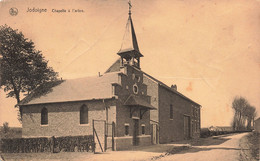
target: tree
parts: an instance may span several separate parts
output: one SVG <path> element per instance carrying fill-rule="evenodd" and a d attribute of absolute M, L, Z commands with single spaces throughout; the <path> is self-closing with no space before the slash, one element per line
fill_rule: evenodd
<path fill-rule="evenodd" d="M 248 99 L 246 99 L 242 97 L 235 97 L 232 103 L 232 108 L 233 108 L 235 112 L 234 120 L 235 126 L 234 124 L 235 128 L 235 129 L 240 130 L 242 129 L 243 125 L 242 126 L 243 119 L 243 115 L 246 108 L 249 104 L 247 100 Z"/>
<path fill-rule="evenodd" d="M 246 98 L 239 96 L 241 97 L 236 96 L 238 97 L 235 97 L 232 103 L 232 108 L 233 108 L 235 112 L 233 120 L 232 125 L 235 130 L 242 130 L 248 128 L 246 129 L 251 130 L 251 124 L 254 119 L 256 115 L 256 111 L 255 107 L 251 106 Z"/>
<path fill-rule="evenodd" d="M 57 80 L 58 73 L 54 72 L 53 68 L 49 67 L 47 62 L 43 56 L 41 51 L 35 49 L 34 43 L 30 40 L 24 37 L 23 33 L 13 29 L 5 24 L 4 26 L 0 26 L 0 55 L 2 55 L 1 66 L 0 64 L 1 70 L 1 83 L 1 87 L 4 86 L 4 91 L 7 92 L 7 97 L 12 97 L 16 98 L 18 105 L 21 100 L 21 94 L 30 94 L 30 92 L 40 85 L 52 81 Z M 19 107 L 20 117 L 22 111 Z"/>
<path fill-rule="evenodd" d="M 256 108 L 253 106 L 248 106 L 246 110 L 245 111 L 245 116 L 247 120 L 247 125 L 246 126 L 248 130 L 251 130 L 252 126 L 251 128 L 252 123 L 254 120 L 256 116 Z"/>

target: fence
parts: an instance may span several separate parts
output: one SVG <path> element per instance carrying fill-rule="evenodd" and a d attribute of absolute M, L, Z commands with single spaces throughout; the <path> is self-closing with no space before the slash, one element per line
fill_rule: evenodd
<path fill-rule="evenodd" d="M 76 136 L 56 137 L 46 138 L 48 137 L 36 138 L 26 138 L 6 139 L 2 139 L 1 142 L 1 148 L 2 152 L 7 153 L 21 153 L 40 152 L 61 152 L 59 151 L 72 152 L 76 151 L 80 152 L 87 151 L 87 152 L 91 150 L 93 153 L 95 150 L 95 146 L 94 142 L 93 137 L 92 135 L 86 135 L 84 136 Z"/>
<path fill-rule="evenodd" d="M 109 149 L 113 150 L 113 151 L 115 150 L 114 145 L 114 140 L 115 128 L 115 124 L 114 122 L 110 123 L 106 123 L 108 122 L 104 120 L 94 120 L 92 121 L 93 127 L 93 136 L 95 145 L 96 145 L 94 153 L 104 152 Z"/>

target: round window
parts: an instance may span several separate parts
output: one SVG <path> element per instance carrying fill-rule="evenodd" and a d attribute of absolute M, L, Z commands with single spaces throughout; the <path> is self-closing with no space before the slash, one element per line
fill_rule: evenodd
<path fill-rule="evenodd" d="M 133 92 L 136 94 L 138 94 L 138 87 L 135 83 L 133 86 Z"/>

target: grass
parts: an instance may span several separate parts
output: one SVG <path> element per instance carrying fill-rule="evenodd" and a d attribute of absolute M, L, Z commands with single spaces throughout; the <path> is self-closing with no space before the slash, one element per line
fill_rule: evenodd
<path fill-rule="evenodd" d="M 259 142 L 260 133 L 254 132 L 252 132 L 242 138 L 240 142 L 240 146 L 242 150 L 241 149 L 240 157 L 240 161 L 256 161 L 260 160 L 259 155 L 260 140 Z"/>
<path fill-rule="evenodd" d="M 258 160 L 260 159 L 259 156 L 259 151 L 260 143 L 259 141 L 260 133 L 254 132 L 252 133 L 250 133 L 247 137 L 249 143 L 249 147 L 251 154 L 254 159 Z"/>

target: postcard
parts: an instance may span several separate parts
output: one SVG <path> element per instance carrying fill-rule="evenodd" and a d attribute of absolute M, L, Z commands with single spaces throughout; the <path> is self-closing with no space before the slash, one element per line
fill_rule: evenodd
<path fill-rule="evenodd" d="M 252 160 L 259 160 L 259 148 L 260 74 L 260 18 L 260 0 L 243 1 L 211 0 L 141 0 L 25 0 L 0 0 L 0 125 L 0 147 L 1 160 L 166 160 L 208 160 L 209 156 L 216 160 L 246 160 L 246 155 Z"/>

